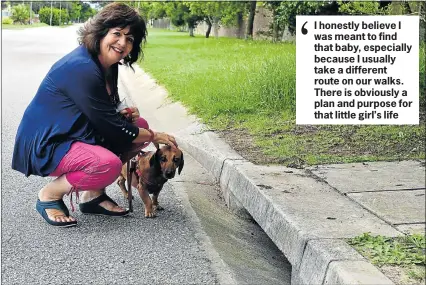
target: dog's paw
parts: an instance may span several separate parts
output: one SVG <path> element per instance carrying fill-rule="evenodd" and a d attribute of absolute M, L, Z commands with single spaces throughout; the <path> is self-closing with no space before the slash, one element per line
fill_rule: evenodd
<path fill-rule="evenodd" d="M 156 215 L 155 211 L 145 211 L 145 218 L 155 218 L 156 216 Z"/>

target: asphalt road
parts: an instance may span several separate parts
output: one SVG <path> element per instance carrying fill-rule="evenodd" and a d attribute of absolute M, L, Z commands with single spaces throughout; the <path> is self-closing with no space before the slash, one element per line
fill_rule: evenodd
<path fill-rule="evenodd" d="M 200 284 L 290 284 L 290 265 L 256 224 L 238 218 L 227 211 L 213 180 L 201 166 L 189 156 L 185 156 L 185 168 L 181 176 L 165 186 L 159 200 L 165 209 L 156 219 L 144 219 L 143 206 L 139 196 L 134 201 L 135 212 L 128 218 L 113 218 L 83 215 L 77 210 L 73 214 L 80 224 L 75 228 L 59 229 L 47 225 L 34 209 L 38 191 L 51 179 L 32 176 L 28 178 L 10 168 L 15 134 L 24 110 L 34 95 L 40 83 L 53 63 L 77 46 L 76 27 L 64 28 L 48 27 L 22 30 L 2 30 L 2 187 L 1 191 L 2 237 L 2 284 Z M 121 205 L 126 205 L 116 184 L 107 188 L 108 194 Z M 69 200 L 65 196 L 65 202 L 69 207 Z"/>

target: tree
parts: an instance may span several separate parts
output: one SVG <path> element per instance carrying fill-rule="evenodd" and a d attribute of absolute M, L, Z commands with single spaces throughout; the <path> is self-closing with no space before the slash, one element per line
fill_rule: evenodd
<path fill-rule="evenodd" d="M 52 11 L 52 26 L 58 26 L 63 23 L 65 23 L 69 21 L 69 17 L 68 12 L 65 8 L 61 10 L 57 8 L 53 8 Z M 40 22 L 50 25 L 51 9 L 50 7 L 44 7 L 39 10 L 39 16 Z"/>
<path fill-rule="evenodd" d="M 91 7 L 88 3 L 84 3 L 82 4 L 81 13 L 81 21 L 84 22 L 95 15 L 97 11 Z"/>
<path fill-rule="evenodd" d="M 296 25 L 296 15 L 334 15 L 338 14 L 338 7 L 339 7 L 335 1 L 326 1 L 284 1 L 279 4 L 275 11 L 274 22 L 276 23 L 275 28 L 276 29 L 273 34 L 274 36 L 274 40 L 278 40 L 279 32 L 283 32 L 286 27 L 290 33 L 294 34 Z"/>
<path fill-rule="evenodd" d="M 184 15 L 185 13 L 189 13 L 189 7 L 188 7 L 181 2 L 167 2 L 169 3 L 165 3 L 165 10 L 166 14 L 170 19 L 172 24 L 177 27 L 180 28 L 184 26 L 185 24 Z"/>
<path fill-rule="evenodd" d="M 214 32 L 215 37 L 218 37 L 219 27 L 220 29 L 220 24 L 227 25 L 237 24 L 238 14 L 243 11 L 244 3 L 242 2 L 187 2 L 187 5 L 189 5 L 192 15 L 196 15 L 200 18 L 204 18 L 208 26 L 206 34 L 206 38 L 208 38 L 210 34 L 212 27 Z"/>
<path fill-rule="evenodd" d="M 71 6 L 70 9 L 69 14 L 71 21 L 78 22 L 81 16 L 81 11 L 82 7 L 80 3 L 78 2 L 71 2 Z"/>
<path fill-rule="evenodd" d="M 206 31 L 205 37 L 208 38 L 210 38 L 209 37 L 211 30 L 212 23 L 210 22 L 205 10 L 202 4 L 204 3 L 194 2 L 186 2 L 186 5 L 190 8 L 191 14 L 192 15 L 199 17 L 201 19 L 205 20 L 208 26 L 207 33 Z"/>
<path fill-rule="evenodd" d="M 10 6 L 10 1 L 4 1 L 2 0 L 1 3 L 1 8 L 2 10 L 5 9 Z"/>
<path fill-rule="evenodd" d="M 189 32 L 191 37 L 194 37 L 194 33 L 193 32 L 195 28 L 198 23 L 199 22 L 203 20 L 203 17 L 197 15 L 193 15 L 189 13 L 184 15 L 184 18 L 188 26 Z"/>
<path fill-rule="evenodd" d="M 220 19 L 219 20 L 222 25 L 229 27 L 233 26 L 237 26 L 241 24 L 243 17 L 243 13 L 244 15 L 247 11 L 247 7 L 246 2 L 237 1 L 235 2 L 222 2 L 222 4 L 220 7 L 221 11 L 219 15 L 220 15 Z"/>
<path fill-rule="evenodd" d="M 151 18 L 150 17 L 150 12 L 151 14 L 152 7 L 151 3 L 143 2 L 137 7 L 137 8 L 140 14 L 144 19 L 147 23 Z"/>
<path fill-rule="evenodd" d="M 33 10 L 35 14 L 39 14 L 39 10 L 44 7 L 49 7 L 50 9 L 50 1 L 33 1 L 32 4 L 32 10 Z"/>
<path fill-rule="evenodd" d="M 248 2 L 244 1 L 244 2 L 239 1 L 237 2 L 230 2 L 225 5 L 224 9 L 220 23 L 227 27 L 237 27 L 238 30 L 239 31 L 242 30 L 243 22 L 244 18 L 246 17 L 249 12 L 250 2 Z M 242 37 L 239 32 L 238 33 L 238 38 Z M 253 23 L 254 21 L 254 15 L 253 17 Z"/>
<path fill-rule="evenodd" d="M 340 0 L 336 2 L 339 4 L 339 11 L 341 14 L 356 15 L 372 15 L 387 14 L 387 9 L 385 8 L 381 8 L 380 3 L 375 1 L 355 2 L 348 2 Z"/>
<path fill-rule="evenodd" d="M 185 12 L 183 16 L 183 18 L 187 25 L 189 30 L 189 35 L 192 37 L 194 37 L 194 33 L 193 32 L 197 24 L 204 19 L 204 17 L 193 13 L 191 12 L 190 7 L 187 3 L 186 5 Z"/>
<path fill-rule="evenodd" d="M 28 23 L 30 15 L 29 12 L 29 10 L 26 5 L 22 4 L 20 4 L 18 5 L 13 7 L 12 9 L 12 13 L 11 18 L 14 22 L 18 22 L 19 23 L 24 24 Z"/>
<path fill-rule="evenodd" d="M 70 20 L 69 14 L 67 8 L 66 10 L 65 8 L 60 10 L 58 9 L 60 13 L 60 25 L 66 23 L 68 23 Z"/>
<path fill-rule="evenodd" d="M 165 3 L 161 2 L 153 2 L 155 3 L 151 3 L 148 16 L 149 19 L 159 19 L 163 18 L 167 16 L 165 7 Z"/>
<path fill-rule="evenodd" d="M 50 24 L 50 8 L 46 7 L 42 7 L 41 9 L 40 7 L 38 14 L 39 12 L 39 18 L 40 22 L 48 24 Z"/>
<path fill-rule="evenodd" d="M 209 38 L 210 33 L 213 25 L 215 37 L 218 37 L 219 23 L 222 14 L 221 8 L 224 2 L 189 2 L 191 10 L 196 15 L 203 17 L 208 25 L 208 28 L 206 34 L 206 38 Z"/>
<path fill-rule="evenodd" d="M 393 1 L 378 0 L 380 1 L 379 3 L 379 7 L 381 8 L 385 8 L 389 6 L 392 2 Z"/>
<path fill-rule="evenodd" d="M 168 17 L 169 17 L 171 21 L 174 26 L 182 28 L 182 27 L 187 26 L 189 31 L 189 34 L 192 38 L 194 35 L 193 31 L 199 21 L 203 20 L 203 17 L 196 14 L 192 12 L 189 3 L 181 2 L 168 2 L 170 3 L 165 3 L 164 8 Z"/>

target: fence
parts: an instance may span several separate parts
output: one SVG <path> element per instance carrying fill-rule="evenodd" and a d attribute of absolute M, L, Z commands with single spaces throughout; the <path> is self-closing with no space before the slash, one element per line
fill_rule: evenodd
<path fill-rule="evenodd" d="M 271 39 L 271 35 L 269 34 L 270 26 L 272 22 L 272 18 L 271 11 L 263 7 L 257 7 L 253 25 L 253 37 L 255 40 L 262 39 Z M 218 37 L 227 37 L 244 38 L 247 25 L 247 20 L 243 20 L 237 27 L 225 27 L 221 26 L 218 31 Z M 151 20 L 150 26 L 155 28 L 172 29 L 170 30 L 176 29 L 172 25 L 169 19 L 159 19 L 157 20 Z M 207 22 L 203 22 L 198 24 L 194 31 L 194 34 L 205 35 L 208 28 Z M 293 35 L 286 29 L 281 33 L 280 37 L 282 41 L 295 41 L 295 35 Z M 420 41 L 426 42 L 426 31 L 425 27 L 426 25 L 422 23 L 420 26 L 419 35 Z M 214 36 L 214 31 L 212 26 L 211 36 Z"/>
<path fill-rule="evenodd" d="M 267 39 L 271 38 L 269 34 L 269 28 L 272 22 L 271 12 L 265 8 L 261 7 L 257 7 L 253 25 L 253 39 Z M 247 26 L 247 20 L 243 20 L 237 27 L 227 27 L 221 26 L 218 31 L 218 37 L 227 37 L 244 38 Z M 150 20 L 148 24 L 150 27 L 168 29 L 175 29 L 172 25 L 169 19 L 160 19 L 156 20 Z M 203 21 L 197 25 L 197 26 L 194 30 L 194 34 L 205 35 L 208 28 L 207 22 Z M 287 31 L 283 31 L 280 38 L 284 41 L 294 41 L 296 38 Z M 211 36 L 214 36 L 214 31 L 212 26 Z"/>

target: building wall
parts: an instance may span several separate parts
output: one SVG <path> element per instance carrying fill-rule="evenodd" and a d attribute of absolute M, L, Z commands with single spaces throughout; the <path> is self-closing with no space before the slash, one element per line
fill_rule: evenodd
<path fill-rule="evenodd" d="M 7 10 L 2 10 L 1 14 L 3 18 L 4 17 L 10 17 L 11 16 L 11 12 Z"/>

